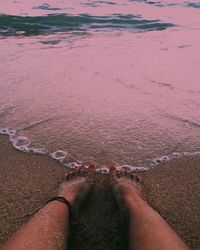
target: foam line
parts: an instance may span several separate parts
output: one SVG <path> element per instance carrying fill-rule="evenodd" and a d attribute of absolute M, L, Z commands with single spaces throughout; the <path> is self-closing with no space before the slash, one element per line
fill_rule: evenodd
<path fill-rule="evenodd" d="M 18 150 L 26 153 L 35 154 L 45 155 L 57 161 L 61 164 L 67 168 L 72 169 L 76 169 L 82 166 L 83 162 L 82 161 L 73 159 L 68 153 L 62 150 L 58 150 L 54 152 L 50 152 L 47 150 L 43 148 L 38 148 L 30 147 L 31 143 L 31 142 L 27 137 L 20 135 L 18 135 L 17 131 L 14 129 L 7 128 L 3 128 L 1 129 L 0 130 L 0 135 L 5 135 L 9 136 L 9 140 L 13 147 Z M 144 172 L 163 165 L 164 167 L 164 163 L 168 162 L 175 159 L 178 159 L 186 157 L 199 157 L 200 155 L 200 151 L 196 151 L 192 152 L 173 152 L 173 153 L 169 155 L 165 155 L 148 161 L 148 164 L 141 166 L 134 166 L 128 165 L 126 164 L 117 166 L 117 170 L 120 170 L 130 172 Z M 104 166 L 100 168 L 97 168 L 96 172 L 103 174 L 108 174 L 110 169 L 106 166 Z M 85 167 L 88 168 L 87 164 Z"/>

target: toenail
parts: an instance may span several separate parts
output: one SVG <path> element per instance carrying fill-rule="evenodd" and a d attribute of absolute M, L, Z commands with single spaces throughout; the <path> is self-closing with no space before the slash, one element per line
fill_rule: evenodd
<path fill-rule="evenodd" d="M 112 165 L 109 170 L 109 172 L 115 171 L 116 170 L 116 166 L 114 165 Z"/>
<path fill-rule="evenodd" d="M 88 168 L 91 169 L 96 169 L 96 167 L 94 163 L 90 163 Z"/>

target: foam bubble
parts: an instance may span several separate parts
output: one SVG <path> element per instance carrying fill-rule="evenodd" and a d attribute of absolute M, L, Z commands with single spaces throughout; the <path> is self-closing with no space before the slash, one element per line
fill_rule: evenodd
<path fill-rule="evenodd" d="M 67 156 L 67 153 L 65 151 L 59 150 L 54 152 L 50 154 L 49 155 L 49 156 L 56 160 L 61 161 L 59 162 L 63 162 Z"/>
<path fill-rule="evenodd" d="M 180 158 L 181 156 L 181 154 L 177 152 L 173 152 L 175 153 L 172 153 L 172 157 L 175 158 Z"/>
<path fill-rule="evenodd" d="M 154 167 L 155 165 L 159 165 L 167 162 L 171 160 L 172 159 L 177 159 L 181 157 L 181 154 L 176 152 L 175 151 L 172 155 L 168 155 L 162 156 L 158 158 L 153 159 L 153 161 L 150 165 L 150 167 Z"/>
<path fill-rule="evenodd" d="M 185 152 L 184 151 L 183 156 L 190 156 L 190 153 L 189 152 Z"/>
<path fill-rule="evenodd" d="M 107 167 L 102 167 L 104 168 L 99 168 L 95 171 L 102 174 L 108 174 L 109 170 Z"/>
<path fill-rule="evenodd" d="M 15 136 L 16 134 L 16 130 L 7 128 L 4 128 L 0 129 L 0 134 L 2 135 Z"/>
<path fill-rule="evenodd" d="M 191 156 L 200 156 L 200 151 L 195 151 L 197 152 L 193 152 L 192 151 Z"/>
<path fill-rule="evenodd" d="M 120 166 L 121 169 L 126 171 L 129 172 L 131 171 L 131 167 L 127 165 L 124 165 Z"/>
<path fill-rule="evenodd" d="M 27 137 L 23 136 L 19 136 L 17 137 L 12 141 L 14 141 L 14 145 L 17 147 L 24 146 L 26 145 L 27 147 L 30 143 L 30 141 Z"/>
<path fill-rule="evenodd" d="M 37 154 L 46 155 L 48 154 L 48 151 L 46 149 L 42 148 L 36 148 L 33 147 L 29 148 L 29 153 Z"/>
<path fill-rule="evenodd" d="M 124 170 L 128 172 L 141 172 L 149 170 L 149 167 L 145 166 L 135 166 L 125 165 L 121 165 L 123 166 L 118 166 L 118 170 Z"/>
<path fill-rule="evenodd" d="M 23 152 L 28 153 L 29 153 L 29 147 L 26 145 L 23 145 L 16 147 L 17 149 Z"/>
<path fill-rule="evenodd" d="M 13 129 L 10 129 L 10 136 L 15 136 L 17 133 L 17 131 Z"/>
<path fill-rule="evenodd" d="M 11 144 L 12 142 L 13 147 L 21 151 L 25 152 L 29 152 L 29 147 L 30 141 L 27 137 L 23 136 L 19 136 L 13 139 L 10 139 Z"/>
<path fill-rule="evenodd" d="M 78 162 L 72 162 L 70 163 L 64 163 L 62 164 L 68 168 L 75 169 L 76 169 L 82 166 L 82 163 Z"/>
<path fill-rule="evenodd" d="M 170 159 L 170 157 L 168 156 L 162 156 L 160 159 L 163 163 L 169 161 Z"/>
<path fill-rule="evenodd" d="M 149 168 L 154 168 L 156 166 L 170 161 L 170 160 L 183 158 L 184 157 L 196 156 L 200 156 L 200 151 L 195 151 L 197 152 L 184 152 L 180 153 L 178 152 L 174 152 L 170 155 L 166 156 L 168 155 L 163 156 L 159 158 L 153 159 L 153 162 L 149 164 Z"/>
<path fill-rule="evenodd" d="M 159 159 L 161 158 L 157 158 L 153 160 L 153 163 L 156 165 L 161 164 L 163 162 Z"/>
<path fill-rule="evenodd" d="M 0 134 L 5 135 L 9 135 L 9 129 L 8 128 L 4 128 L 0 130 Z"/>
<path fill-rule="evenodd" d="M 131 167 L 131 172 L 142 172 L 147 171 L 151 168 L 147 167 Z"/>
<path fill-rule="evenodd" d="M 155 165 L 158 165 L 166 162 L 170 160 L 170 157 L 168 156 L 162 156 L 162 157 L 154 159 L 153 162 Z"/>

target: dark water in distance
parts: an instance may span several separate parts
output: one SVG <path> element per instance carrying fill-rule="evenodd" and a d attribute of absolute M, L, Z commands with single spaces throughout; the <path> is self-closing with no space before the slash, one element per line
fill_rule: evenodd
<path fill-rule="evenodd" d="M 200 3 L 196 1 L 130 1 L 61 1 L 51 0 L 44 2 L 40 0 L 30 1 L 21 0 L 17 1 L 8 0 L 0 3 L 0 128 L 16 129 L 18 133 L 11 138 L 19 147 L 27 146 L 31 140 L 31 147 L 44 148 L 51 152 L 59 150 L 67 152 L 69 161 L 75 159 L 88 162 L 95 161 L 100 166 L 114 163 L 119 165 L 126 164 L 133 166 L 142 166 L 156 158 L 164 160 L 170 159 L 178 152 L 182 155 L 186 155 L 190 152 L 197 155 L 200 150 L 200 87 L 199 83 L 200 75 L 199 69 L 200 55 Z"/>
<path fill-rule="evenodd" d="M 40 35 L 44 35 L 61 32 L 79 31 L 83 31 L 87 32 L 94 31 L 113 29 L 113 30 L 122 29 L 138 31 L 142 31 L 163 30 L 169 27 L 173 27 L 175 25 L 168 23 L 163 23 L 158 20 L 147 20 L 143 19 L 139 16 L 129 15 L 122 15 L 118 14 L 107 16 L 93 16 L 85 14 L 74 15 L 60 14 L 52 14 L 45 16 L 23 16 L 1 15 L 0 18 L 1 27 L 0 34 L 5 36 L 6 35 Z"/>

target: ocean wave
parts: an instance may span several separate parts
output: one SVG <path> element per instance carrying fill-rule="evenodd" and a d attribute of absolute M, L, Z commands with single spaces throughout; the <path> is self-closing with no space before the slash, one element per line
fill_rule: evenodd
<path fill-rule="evenodd" d="M 145 4 L 152 5 L 158 7 L 163 7 L 176 6 L 180 4 L 176 2 L 174 3 L 169 3 L 162 1 L 157 1 L 141 0 L 129 0 L 129 2 L 140 2 Z"/>
<path fill-rule="evenodd" d="M 196 3 L 191 3 L 191 2 L 187 4 L 188 7 L 199 8 L 200 10 L 200 2 Z"/>
<path fill-rule="evenodd" d="M 197 3 L 193 2 L 170 2 L 170 3 L 166 1 L 158 1 L 142 0 L 129 0 L 129 2 L 138 2 L 154 6 L 159 7 L 174 7 L 178 6 L 187 7 L 200 8 L 200 2 L 195 2 Z"/>
<path fill-rule="evenodd" d="M 44 16 L 20 16 L 4 15 L 0 15 L 0 35 L 3 36 L 35 36 L 44 34 L 45 35 L 54 33 L 59 32 L 88 31 L 96 31 L 100 29 L 108 30 L 125 29 L 131 31 L 137 31 L 142 32 L 156 30 L 164 30 L 168 28 L 176 26 L 175 24 L 162 22 L 159 20 L 148 20 L 144 19 L 139 15 L 126 15 L 116 14 L 108 16 L 94 16 L 83 14 L 78 15 L 58 14 L 51 14 Z"/>
<path fill-rule="evenodd" d="M 101 4 L 113 5 L 117 5 L 117 3 L 109 1 L 94 1 L 90 2 L 84 3 L 79 3 L 82 5 L 92 7 L 100 7 L 103 5 Z"/>
<path fill-rule="evenodd" d="M 55 160 L 61 164 L 65 167 L 71 169 L 76 169 L 80 167 L 84 164 L 85 168 L 89 167 L 83 161 L 75 159 L 66 152 L 62 150 L 58 150 L 54 152 L 50 152 L 46 149 L 42 148 L 37 148 L 31 147 L 31 141 L 26 137 L 22 135 L 19 135 L 15 129 L 6 128 L 2 128 L 1 130 L 0 128 L 0 135 L 5 135 L 9 136 L 9 140 L 13 147 L 16 149 L 25 153 L 44 155 L 49 157 Z M 169 155 L 165 155 L 154 159 L 148 160 L 148 162 L 143 165 L 137 166 L 133 166 L 125 164 L 120 165 L 116 166 L 117 170 L 119 170 L 129 172 L 142 172 L 146 171 L 162 166 L 164 167 L 166 163 L 170 161 L 175 159 L 179 159 L 187 157 L 199 157 L 200 155 L 200 151 L 195 151 L 193 152 L 173 152 L 173 153 Z M 97 169 L 97 172 L 104 174 L 106 174 L 109 172 L 109 168 L 106 166 L 102 166 L 102 167 Z"/>
<path fill-rule="evenodd" d="M 53 11 L 57 10 L 55 11 L 60 10 L 62 10 L 62 8 L 52 7 L 47 3 L 46 3 L 42 4 L 43 5 L 33 7 L 33 9 L 37 9 L 50 11 L 54 10 Z"/>

